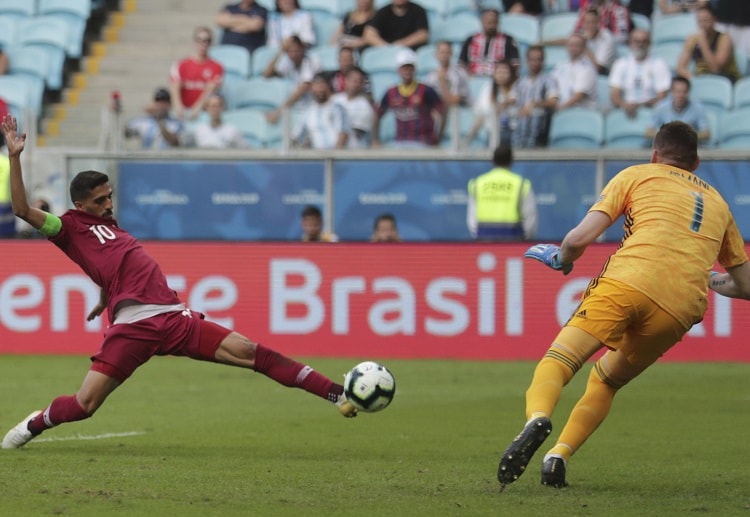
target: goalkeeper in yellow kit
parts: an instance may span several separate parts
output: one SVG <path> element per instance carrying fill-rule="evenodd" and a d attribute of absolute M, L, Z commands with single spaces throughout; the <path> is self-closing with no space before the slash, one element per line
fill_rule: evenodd
<path fill-rule="evenodd" d="M 600 274 L 589 283 L 580 304 L 537 366 L 526 394 L 526 425 L 503 454 L 498 470 L 498 479 L 502 486 L 513 482 L 523 473 L 531 458 L 553 429 L 550 418 L 563 388 L 591 356 L 603 347 L 608 349 L 591 369 L 585 392 L 572 411 L 556 443 L 543 458 L 541 484 L 557 487 L 566 486 L 566 463 L 607 416 L 617 390 L 637 376 L 680 340 L 693 324 L 700 322 L 706 309 L 709 287 L 726 296 L 750 299 L 750 267 L 742 239 L 728 205 L 715 189 L 692 172 L 699 166 L 696 132 L 681 121 L 662 125 L 654 139 L 651 163 L 625 168 L 610 181 L 582 221 L 566 235 L 560 247 L 541 243 L 530 248 L 525 255 L 567 275 L 587 247 L 621 215 L 625 216 L 624 237 L 618 250 L 607 259 Z M 721 274 L 710 271 L 717 261 L 728 273 Z"/>

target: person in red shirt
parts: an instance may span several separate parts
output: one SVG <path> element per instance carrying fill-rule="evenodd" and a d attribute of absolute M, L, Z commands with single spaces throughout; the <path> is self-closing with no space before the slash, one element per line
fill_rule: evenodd
<path fill-rule="evenodd" d="M 580 0 L 579 17 L 574 30 L 575 33 L 579 33 L 582 28 L 584 19 L 588 11 L 592 9 L 596 9 L 600 16 L 600 20 L 601 28 L 605 28 L 609 30 L 615 38 L 616 43 L 623 44 L 627 42 L 632 26 L 629 9 L 618 0 Z"/>
<path fill-rule="evenodd" d="M 224 73 L 222 65 L 208 57 L 208 50 L 212 42 L 212 31 L 207 27 L 198 27 L 194 32 L 194 40 L 196 48 L 195 54 L 174 64 L 170 72 L 170 91 L 173 104 L 173 112 L 177 118 L 193 119 L 200 114 L 211 95 L 220 91 Z"/>
<path fill-rule="evenodd" d="M 311 368 L 260 344 L 254 343 L 239 333 L 204 319 L 204 315 L 187 307 L 170 287 L 159 265 L 136 239 L 118 225 L 113 216 L 112 188 L 106 174 L 91 170 L 79 172 L 70 183 L 70 194 L 74 207 L 59 217 L 30 205 L 26 196 L 20 157 L 25 145 L 25 134 L 18 135 L 16 118 L 6 115 L 1 126 L 7 145 L 10 164 L 12 209 L 15 214 L 43 234 L 85 272 L 101 289 L 100 301 L 86 317 L 91 321 L 107 310 L 109 324 L 99 351 L 92 358 L 92 364 L 76 394 L 56 397 L 44 411 L 34 411 L 7 433 L 2 442 L 3 449 L 20 448 L 42 432 L 63 423 L 90 418 L 113 391 L 129 378 L 135 370 L 155 355 L 173 355 L 251 369 L 289 387 L 299 388 L 334 403 L 345 417 L 356 417 L 356 410 L 346 399 L 342 386 Z"/>

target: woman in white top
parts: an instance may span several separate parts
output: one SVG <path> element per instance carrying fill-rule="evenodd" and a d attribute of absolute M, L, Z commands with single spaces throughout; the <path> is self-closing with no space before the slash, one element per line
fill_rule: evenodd
<path fill-rule="evenodd" d="M 466 138 L 466 146 L 470 145 L 479 130 L 483 125 L 489 134 L 490 147 L 493 148 L 500 144 L 510 145 L 512 138 L 512 133 L 516 126 L 518 113 L 516 84 L 517 78 L 516 68 L 508 61 L 501 61 L 496 63 L 492 82 L 487 84 L 480 92 L 474 104 L 475 119 L 474 124 Z"/>
<path fill-rule="evenodd" d="M 276 10 L 270 15 L 267 27 L 267 45 L 274 47 L 281 47 L 283 42 L 291 36 L 297 35 L 307 48 L 316 45 L 316 37 L 314 29 L 313 19 L 311 13 L 300 8 L 298 0 L 276 0 Z"/>

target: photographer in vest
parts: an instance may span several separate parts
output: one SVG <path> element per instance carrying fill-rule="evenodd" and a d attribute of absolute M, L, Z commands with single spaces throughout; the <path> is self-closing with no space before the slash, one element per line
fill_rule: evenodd
<path fill-rule="evenodd" d="M 510 170 L 513 160 L 512 149 L 506 145 L 500 145 L 493 151 L 493 169 L 468 182 L 467 225 L 472 235 L 479 240 L 504 241 L 518 241 L 531 239 L 535 237 L 538 222 L 536 202 L 530 181 L 522 176 Z"/>

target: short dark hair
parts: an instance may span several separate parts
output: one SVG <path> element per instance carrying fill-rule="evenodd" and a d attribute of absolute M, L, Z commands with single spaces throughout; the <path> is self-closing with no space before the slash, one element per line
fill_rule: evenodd
<path fill-rule="evenodd" d="M 675 83 L 684 83 L 687 87 L 689 91 L 691 87 L 691 83 L 688 78 L 681 75 L 676 75 L 672 78 L 671 85 L 672 83 L 672 87 Z"/>
<path fill-rule="evenodd" d="M 330 89 L 331 85 L 331 81 L 330 76 L 331 74 L 328 72 L 319 72 L 315 73 L 311 81 L 312 82 L 320 81 L 325 83 Z"/>
<path fill-rule="evenodd" d="M 513 155 L 512 148 L 505 144 L 499 144 L 495 149 L 493 153 L 493 164 L 499 167 L 509 167 L 513 162 Z"/>
<path fill-rule="evenodd" d="M 71 182 L 69 187 L 71 200 L 74 204 L 77 201 L 83 201 L 89 197 L 91 190 L 109 181 L 108 175 L 99 171 L 87 170 L 78 173 Z"/>
<path fill-rule="evenodd" d="M 686 123 L 679 121 L 673 121 L 665 123 L 661 126 L 656 135 L 653 142 L 653 147 L 666 162 L 673 164 L 687 170 L 692 170 L 698 158 L 698 137 L 694 128 Z"/>
<path fill-rule="evenodd" d="M 301 216 L 302 218 L 307 217 L 313 217 L 322 218 L 322 213 L 320 209 L 316 206 L 312 205 L 307 205 L 302 211 Z"/>
<path fill-rule="evenodd" d="M 374 221 L 373 228 L 375 230 L 377 229 L 378 225 L 381 221 L 389 221 L 393 224 L 394 228 L 397 227 L 397 224 L 395 215 L 391 213 L 383 213 L 376 217 Z"/>

